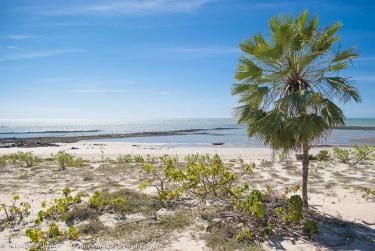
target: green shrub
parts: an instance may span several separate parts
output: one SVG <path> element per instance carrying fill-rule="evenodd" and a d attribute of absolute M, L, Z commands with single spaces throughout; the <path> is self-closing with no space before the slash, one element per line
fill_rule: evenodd
<path fill-rule="evenodd" d="M 5 156 L 1 156 L 0 159 L 0 166 L 5 166 L 6 164 L 6 160 L 7 160 Z"/>
<path fill-rule="evenodd" d="M 39 229 L 35 229 L 29 228 L 26 231 L 26 236 L 29 237 L 33 245 L 32 246 L 29 250 L 31 251 L 35 251 L 39 250 L 43 251 L 46 250 L 47 242 L 47 237 L 45 232 Z"/>
<path fill-rule="evenodd" d="M 0 204 L 0 210 L 3 210 L 5 214 L 7 222 L 10 224 L 14 225 L 22 222 L 24 218 L 30 214 L 30 204 L 27 202 L 20 202 L 20 196 L 16 195 L 15 194 L 12 198 L 11 203 L 7 205 L 8 204 Z"/>
<path fill-rule="evenodd" d="M 363 190 L 362 198 L 366 199 L 367 200 L 371 200 L 375 199 L 375 189 L 365 188 Z"/>
<path fill-rule="evenodd" d="M 69 227 L 68 232 L 68 239 L 73 240 L 78 240 L 79 234 L 79 232 L 73 225 Z"/>
<path fill-rule="evenodd" d="M 64 171 L 68 164 L 69 163 L 73 160 L 73 156 L 71 154 L 67 153 L 64 151 L 60 151 L 56 154 L 55 159 L 56 157 L 56 161 L 59 167 Z"/>
<path fill-rule="evenodd" d="M 341 149 L 337 147 L 335 147 L 333 148 L 334 156 L 335 158 L 345 163 L 347 163 L 350 159 L 350 157 L 351 151 L 346 149 Z"/>
<path fill-rule="evenodd" d="M 75 157 L 75 156 L 64 151 L 60 151 L 54 156 L 57 164 L 61 169 L 62 170 L 66 170 L 64 169 L 68 166 L 73 167 L 81 167 L 85 165 L 86 163 L 86 161 L 81 157 Z"/>
<path fill-rule="evenodd" d="M 240 230 L 236 237 L 237 240 L 242 241 L 246 240 L 251 241 L 253 240 L 253 237 L 251 231 L 247 226 L 244 230 L 243 228 L 241 231 Z"/>
<path fill-rule="evenodd" d="M 299 222 L 302 220 L 303 216 L 302 217 L 303 202 L 300 196 L 298 195 L 294 195 L 290 197 L 288 201 L 288 212 L 286 216 L 286 220 L 288 221 L 292 221 Z"/>
<path fill-rule="evenodd" d="M 317 160 L 322 161 L 327 161 L 331 160 L 331 154 L 330 156 L 329 151 L 325 150 L 322 150 L 315 156 Z"/>
<path fill-rule="evenodd" d="M 354 156 L 356 161 L 359 162 L 357 161 L 367 160 L 372 152 L 374 148 L 368 145 L 361 146 L 355 145 L 354 148 Z"/>
<path fill-rule="evenodd" d="M 106 202 L 102 195 L 100 191 L 95 191 L 93 195 L 89 198 L 88 203 L 90 207 L 96 209 L 100 209 L 104 206 Z"/>
<path fill-rule="evenodd" d="M 139 155 L 135 155 L 134 158 L 134 162 L 139 163 L 145 162 L 144 161 L 144 160 L 143 156 Z"/>
<path fill-rule="evenodd" d="M 150 176 L 149 178 L 144 178 L 139 185 L 142 190 L 148 186 L 154 186 L 157 191 L 157 197 L 160 202 L 165 203 L 169 203 L 173 200 L 178 198 L 182 193 L 183 189 L 177 184 L 177 181 L 182 181 L 184 177 L 182 172 L 177 168 L 176 163 L 176 159 L 168 156 L 161 157 L 162 165 L 158 167 L 150 163 L 145 163 L 140 170 Z"/>
<path fill-rule="evenodd" d="M 307 232 L 310 237 L 312 237 L 314 235 L 319 233 L 317 223 L 315 221 L 309 220 L 305 220 L 303 223 L 303 228 L 305 232 Z"/>
<path fill-rule="evenodd" d="M 49 226 L 48 231 L 47 233 L 49 238 L 57 238 L 61 236 L 62 234 L 59 229 L 58 225 L 54 222 L 52 222 Z"/>
<path fill-rule="evenodd" d="M 263 219 L 266 215 L 265 210 L 265 206 L 262 200 L 262 194 L 259 190 L 255 189 L 250 193 L 250 194 L 241 204 L 241 210 L 246 213 L 251 213 L 251 215 L 255 218 L 259 219 Z"/>
<path fill-rule="evenodd" d="M 20 152 L 10 154 L 2 155 L 4 156 L 0 157 L 0 166 L 2 166 L 6 165 L 7 162 L 9 162 L 13 164 L 18 164 L 22 166 L 31 167 L 33 166 L 34 162 L 39 161 L 41 161 L 35 156 L 34 156 L 32 152 L 22 152 L 18 151 Z"/>
<path fill-rule="evenodd" d="M 121 155 L 117 157 L 117 162 L 120 164 L 127 163 L 131 163 L 133 160 L 132 155 L 128 154 L 124 155 Z"/>

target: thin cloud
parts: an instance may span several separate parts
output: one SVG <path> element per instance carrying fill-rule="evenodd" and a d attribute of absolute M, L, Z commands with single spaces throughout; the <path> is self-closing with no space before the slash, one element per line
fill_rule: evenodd
<path fill-rule="evenodd" d="M 12 34 L 14 35 L 10 35 L 2 36 L 6 39 L 13 40 L 20 40 L 29 39 L 30 37 L 29 35 L 21 34 Z"/>
<path fill-rule="evenodd" d="M 59 50 L 52 50 L 36 51 L 21 53 L 13 55 L 8 56 L 0 57 L 0 62 L 18 60 L 27 59 L 31 59 L 48 57 L 77 52 L 81 52 L 83 50 L 79 49 L 63 49 Z"/>
<path fill-rule="evenodd" d="M 76 89 L 78 90 L 72 90 L 71 92 L 75 93 L 79 93 L 96 94 L 116 94 L 125 93 L 134 92 L 134 90 L 122 89 Z"/>
<path fill-rule="evenodd" d="M 64 5 L 55 5 L 31 7 L 26 8 L 37 14 L 48 15 L 66 16 L 81 15 L 142 15 L 157 14 L 180 13 L 185 13 L 194 12 L 206 4 L 214 0 L 140 0 L 110 1 L 97 1 L 84 4 L 75 3 L 68 5 L 64 3 Z"/>

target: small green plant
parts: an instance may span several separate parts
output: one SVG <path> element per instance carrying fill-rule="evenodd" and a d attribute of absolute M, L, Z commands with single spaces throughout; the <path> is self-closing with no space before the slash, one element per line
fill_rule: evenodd
<path fill-rule="evenodd" d="M 244 229 L 240 230 L 236 237 L 237 240 L 242 241 L 246 241 L 244 240 L 251 241 L 253 240 L 253 236 L 250 229 L 247 227 Z"/>
<path fill-rule="evenodd" d="M 143 163 L 144 161 L 144 159 L 142 155 L 135 155 L 134 158 L 134 162 L 139 163 Z"/>
<path fill-rule="evenodd" d="M 44 219 L 56 219 L 63 218 L 63 215 L 68 212 L 69 209 L 81 203 L 81 198 L 79 193 L 78 193 L 73 197 L 71 196 L 71 192 L 70 188 L 66 187 L 65 189 L 64 187 L 62 194 L 65 196 L 62 198 L 58 198 L 54 199 L 50 206 L 50 207 L 47 208 L 47 206 L 46 202 L 42 202 L 41 207 L 45 210 L 41 210 L 38 212 L 38 216 L 35 222 L 36 224 L 40 224 Z"/>
<path fill-rule="evenodd" d="M 85 165 L 86 163 L 86 162 L 83 158 L 79 157 L 75 157 L 75 156 L 64 151 L 59 151 L 55 156 L 56 161 L 57 165 L 62 169 L 60 170 L 65 170 L 67 166 L 74 167 L 81 167 Z"/>
<path fill-rule="evenodd" d="M 0 159 L 0 167 L 2 167 L 6 165 L 6 162 L 7 160 L 5 156 L 1 156 Z"/>
<path fill-rule="evenodd" d="M 45 232 L 39 229 L 34 229 L 30 228 L 26 230 L 26 236 L 30 238 L 30 239 L 33 244 L 31 248 L 28 250 L 33 251 L 45 251 L 47 246 L 47 236 Z"/>
<path fill-rule="evenodd" d="M 252 216 L 257 219 L 262 219 L 266 216 L 265 207 L 264 202 L 263 204 L 262 194 L 259 190 L 255 189 L 254 189 L 246 199 L 242 202 L 241 206 L 241 210 L 245 213 L 251 213 Z"/>
<path fill-rule="evenodd" d="M 62 235 L 62 233 L 61 233 L 59 228 L 57 224 L 54 222 L 52 222 L 49 226 L 47 234 L 49 238 L 55 238 L 53 239 L 60 238 Z"/>
<path fill-rule="evenodd" d="M 375 198 L 375 189 L 365 188 L 363 189 L 362 198 L 363 198 L 367 200 L 374 200 Z"/>
<path fill-rule="evenodd" d="M 358 146 L 360 145 L 355 145 L 354 148 L 354 157 L 357 162 L 365 160 L 367 160 L 373 151 L 373 147 L 372 147 L 368 145 Z"/>
<path fill-rule="evenodd" d="M 293 193 L 295 193 L 299 191 L 301 187 L 301 185 L 299 184 L 294 184 L 296 185 L 288 186 L 284 187 L 284 197 L 286 198 L 288 194 Z"/>
<path fill-rule="evenodd" d="M 132 155 L 128 154 L 124 155 L 121 155 L 117 157 L 117 163 L 121 164 L 126 163 L 131 163 L 133 160 Z"/>
<path fill-rule="evenodd" d="M 184 177 L 182 172 L 177 168 L 176 163 L 177 160 L 168 156 L 164 156 L 159 159 L 162 161 L 162 165 L 158 167 L 153 164 L 149 163 L 145 163 L 142 167 L 142 172 L 150 176 L 150 177 L 143 179 L 140 184 L 140 188 L 143 189 L 148 186 L 152 186 L 156 188 L 157 192 L 157 197 L 159 201 L 164 203 L 168 203 L 175 199 L 179 198 L 183 191 L 182 187 L 177 184 L 178 181 L 182 181 Z"/>
<path fill-rule="evenodd" d="M 102 196 L 101 192 L 99 191 L 95 191 L 93 195 L 89 198 L 88 203 L 91 208 L 100 209 L 106 204 L 105 200 Z"/>
<path fill-rule="evenodd" d="M 319 233 L 317 223 L 315 221 L 309 220 L 304 220 L 303 224 L 303 228 L 306 233 L 307 231 L 307 235 L 308 234 L 310 238 L 314 235 Z"/>
<path fill-rule="evenodd" d="M 347 149 L 341 149 L 337 147 L 334 147 L 333 149 L 334 157 L 339 160 L 343 162 L 343 163 L 347 163 L 350 159 L 350 157 L 351 151 Z"/>
<path fill-rule="evenodd" d="M 6 165 L 7 162 L 9 162 L 13 164 L 18 164 L 22 166 L 31 167 L 32 167 L 35 162 L 40 161 L 40 159 L 35 156 L 34 156 L 32 152 L 22 152 L 18 151 L 20 152 L 10 154 L 2 155 L 4 156 L 0 157 L 0 166 L 2 166 Z"/>
<path fill-rule="evenodd" d="M 30 214 L 30 204 L 26 202 L 19 202 L 20 198 L 21 197 L 17 195 L 13 195 L 11 202 L 11 205 L 1 204 L 0 206 L 0 210 L 4 210 L 5 216 L 6 214 L 6 219 L 9 224 L 17 224 L 23 221 L 24 218 Z"/>
<path fill-rule="evenodd" d="M 71 154 L 67 153 L 64 151 L 60 151 L 56 154 L 55 159 L 56 157 L 56 161 L 59 167 L 64 171 L 68 164 L 69 163 L 73 160 L 73 156 Z"/>
<path fill-rule="evenodd" d="M 79 232 L 73 225 L 69 227 L 68 232 L 68 238 L 71 240 L 78 240 L 79 234 Z"/>
<path fill-rule="evenodd" d="M 286 220 L 288 221 L 292 221 L 299 222 L 302 220 L 303 216 L 302 217 L 303 202 L 300 196 L 298 195 L 294 195 L 290 197 L 288 201 L 288 211 L 286 216 Z"/>
<path fill-rule="evenodd" d="M 322 161 L 327 161 L 331 160 L 331 155 L 330 157 L 329 151 L 325 150 L 321 150 L 315 157 L 317 160 Z"/>
<path fill-rule="evenodd" d="M 66 230 L 62 231 L 55 222 L 52 222 L 46 231 L 39 229 L 28 228 L 25 233 L 27 237 L 29 237 L 32 243 L 32 247 L 28 250 L 35 251 L 43 251 L 47 250 L 49 243 L 54 243 L 62 241 L 65 239 L 78 240 L 79 235 L 79 231 L 72 225 Z"/>

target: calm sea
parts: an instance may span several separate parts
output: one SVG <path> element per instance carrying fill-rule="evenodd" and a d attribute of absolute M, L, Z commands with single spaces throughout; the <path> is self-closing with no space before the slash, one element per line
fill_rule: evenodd
<path fill-rule="evenodd" d="M 0 138 L 6 138 L 13 137 L 20 138 L 29 137 L 58 136 L 71 136 L 116 133 L 120 133 L 164 131 L 187 129 L 203 129 L 226 128 L 235 128 L 224 130 L 208 130 L 206 134 L 167 136 L 143 137 L 116 139 L 95 140 L 99 141 L 137 142 L 160 143 L 165 143 L 171 145 L 197 145 L 208 146 L 215 142 L 223 142 L 225 146 L 245 146 L 258 147 L 263 145 L 255 140 L 247 137 L 245 128 L 238 126 L 233 119 L 227 118 L 223 119 L 177 119 L 155 120 L 144 120 L 134 121 L 112 120 L 101 121 L 89 120 L 0 120 Z M 375 130 L 333 130 L 332 134 L 322 139 L 320 143 L 334 145 L 341 145 L 364 144 L 370 139 L 375 139 Z M 353 118 L 346 121 L 347 126 L 360 126 L 367 127 L 371 126 L 375 127 L 375 118 Z"/>

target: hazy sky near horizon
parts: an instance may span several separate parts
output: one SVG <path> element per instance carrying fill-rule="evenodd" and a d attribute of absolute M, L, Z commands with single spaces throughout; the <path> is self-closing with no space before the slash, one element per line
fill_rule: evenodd
<path fill-rule="evenodd" d="M 342 48 L 355 46 L 361 57 L 353 61 L 353 68 L 344 72 L 344 76 L 351 77 L 363 96 L 363 103 L 344 105 L 346 117 L 375 117 L 375 28 L 373 24 L 373 14 L 375 10 L 375 1 L 328 0 L 324 1 L 303 1 L 201 0 L 16 0 L 0 0 L 0 118 L 68 118 L 101 119 L 113 118 L 124 119 L 208 117 L 231 117 L 238 98 L 230 96 L 231 85 L 235 82 L 233 76 L 241 53 L 238 47 L 239 43 L 257 33 L 268 34 L 268 20 L 273 16 L 281 14 L 297 15 L 306 8 L 314 15 L 319 15 L 321 25 L 328 25 L 338 21 L 344 24 L 340 32 Z"/>

